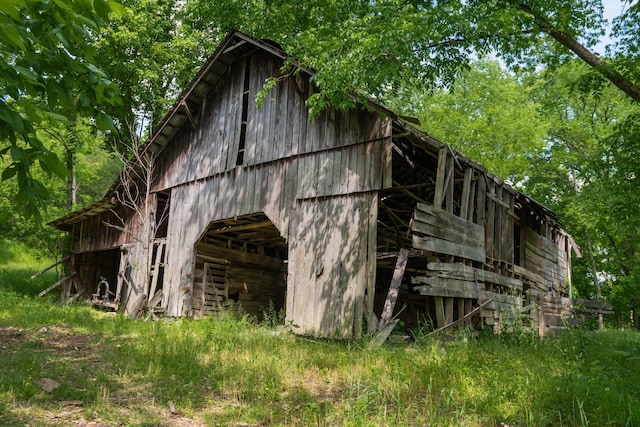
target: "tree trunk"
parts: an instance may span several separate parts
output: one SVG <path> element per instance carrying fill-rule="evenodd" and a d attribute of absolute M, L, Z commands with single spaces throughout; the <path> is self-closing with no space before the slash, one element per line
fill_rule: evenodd
<path fill-rule="evenodd" d="M 603 76 L 637 102 L 640 102 L 640 88 L 626 78 L 605 61 L 597 56 L 569 35 L 561 31 L 552 30 L 547 33 L 560 43 L 569 49 Z"/>
<path fill-rule="evenodd" d="M 595 260 L 593 254 L 589 231 L 586 224 L 582 227 L 584 227 L 585 237 L 591 265 L 594 284 L 596 288 L 596 296 L 597 300 L 601 300 L 602 296 L 601 291 L 601 287 L 597 277 L 597 270 Z M 600 330 L 604 329 L 603 316 L 600 312 L 598 315 L 598 326 Z"/>
<path fill-rule="evenodd" d="M 67 180 L 67 197 L 66 206 L 68 213 L 72 212 L 74 207 L 76 203 L 76 193 L 77 185 L 76 187 L 75 164 L 75 154 L 72 149 L 66 148 L 66 158 Z"/>

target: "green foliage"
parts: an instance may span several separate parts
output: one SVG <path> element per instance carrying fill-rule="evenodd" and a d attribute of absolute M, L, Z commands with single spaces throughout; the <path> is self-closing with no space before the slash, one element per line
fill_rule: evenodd
<path fill-rule="evenodd" d="M 515 76 L 502 69 L 496 61 L 482 60 L 473 63 L 455 82 L 450 89 L 439 89 L 420 96 L 411 88 L 406 88 L 399 100 L 391 104 L 398 111 L 414 114 L 419 118 L 423 130 L 435 138 L 447 143 L 466 156 L 488 168 L 488 170 L 513 184 L 519 183 L 531 174 L 530 166 L 532 157 L 545 146 L 544 140 L 548 124 L 539 112 L 539 105 L 531 100 L 529 92 Z"/>
<path fill-rule="evenodd" d="M 119 129 L 119 137 L 125 140 L 141 135 L 145 135 L 152 126 L 158 124 L 175 100 L 179 93 L 193 77 L 196 71 L 206 57 L 206 52 L 210 53 L 217 39 L 211 39 L 207 36 L 196 37 L 190 30 L 183 25 L 180 15 L 180 3 L 173 0 L 126 0 L 122 2 L 125 7 L 124 11 L 113 19 L 97 36 L 94 41 L 94 46 L 97 52 L 96 63 L 120 89 L 122 104 L 110 110 Z"/>
<path fill-rule="evenodd" d="M 186 3 L 184 22 L 196 30 L 215 35 L 235 27 L 256 36 L 276 40 L 304 64 L 318 70 L 314 78 L 323 90 L 308 101 L 313 109 L 325 108 L 328 103 L 343 109 L 371 96 L 383 101 L 392 100 L 398 87 L 411 86 L 420 93 L 429 88 L 449 86 L 469 64 L 472 52 L 480 56 L 488 54 L 496 55 L 511 66 L 533 68 L 541 63 L 554 66 L 574 55 L 546 34 L 551 30 L 559 30 L 590 45 L 594 45 L 603 33 L 602 5 L 599 0 L 517 2 L 501 0 L 484 1 L 464 1 L 456 0 L 432 2 L 376 1 L 309 1 L 301 4 L 279 1 L 248 1 L 214 2 L 199 0 L 191 0 Z"/>
<path fill-rule="evenodd" d="M 15 201 L 25 214 L 34 217 L 37 223 L 41 221 L 41 211 L 51 197 L 48 187 L 31 173 L 34 164 L 38 164 L 48 175 L 65 176 L 65 167 L 37 136 L 35 126 L 49 122 L 66 121 L 76 114 L 98 117 L 97 124 L 105 130 L 109 129 L 103 112 L 95 108 L 100 101 L 111 106 L 117 104 L 117 88 L 113 86 L 106 76 L 93 65 L 93 52 L 88 46 L 91 39 L 108 18 L 112 10 L 118 9 L 118 4 L 111 0 L 48 1 L 42 0 L 12 0 L 2 2 L 0 12 L 0 91 L 3 95 L 0 102 L 0 156 L 9 158 L 11 162 L 3 171 L 1 180 L 15 179 L 18 184 Z"/>
<path fill-rule="evenodd" d="M 118 160 L 103 148 L 104 143 L 101 134 L 96 132 L 88 120 L 78 119 L 69 123 L 40 124 L 35 130 L 38 138 L 52 155 L 65 159 L 72 153 L 73 164 L 72 173 L 75 177 L 77 207 L 85 206 L 103 197 L 119 173 L 121 165 Z M 41 227 L 34 221 L 23 214 L 17 194 L 20 190 L 18 180 L 6 180 L 0 183 L 0 234 L 8 240 L 22 242 L 32 248 L 37 248 L 43 256 L 53 256 L 59 253 L 62 233 L 49 227 Z M 38 163 L 31 168 L 30 175 L 43 184 L 51 196 L 41 214 L 44 221 L 49 221 L 66 214 L 67 183 L 55 177 L 50 176 Z M 12 159 L 0 159 L 0 170 L 11 165 Z"/>
<path fill-rule="evenodd" d="M 557 212 L 566 222 L 567 229 L 582 249 L 583 259 L 574 261 L 574 284 L 578 295 L 587 298 L 596 296 L 584 229 L 588 229 L 591 237 L 594 256 L 605 296 L 610 293 L 620 320 L 629 319 L 629 310 L 638 310 L 640 303 L 637 299 L 639 288 L 637 264 L 639 222 L 635 211 L 640 201 L 637 175 L 638 167 L 638 140 L 640 129 L 637 124 L 638 106 L 624 97 L 615 89 L 604 84 L 601 78 L 580 63 L 572 63 L 551 72 L 543 72 L 529 82 L 532 93 L 548 125 L 547 144 L 532 160 L 534 172 L 528 177 L 525 191 Z"/>

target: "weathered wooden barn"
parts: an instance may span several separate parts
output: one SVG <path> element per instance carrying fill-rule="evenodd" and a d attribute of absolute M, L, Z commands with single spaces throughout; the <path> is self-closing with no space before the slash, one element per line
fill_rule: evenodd
<path fill-rule="evenodd" d="M 283 311 L 298 334 L 347 338 L 378 330 L 380 322 L 390 325 L 392 313 L 409 327 L 430 324 L 434 329 L 460 322 L 488 325 L 498 330 L 521 320 L 544 333 L 560 324 L 571 273 L 571 254 L 575 246 L 552 211 L 517 191 L 479 165 L 375 104 L 340 112 L 330 108 L 311 120 L 304 101 L 317 90 L 310 78 L 314 72 L 301 66 L 283 76 L 280 70 L 288 55 L 277 46 L 234 31 L 226 38 L 148 140 L 141 157 L 149 161 L 148 195 L 133 200 L 139 209 L 132 209 L 123 197 L 128 187 L 144 185 L 144 180 L 119 179 L 102 201 L 53 222 L 54 227 L 68 231 L 73 241 L 68 264 L 69 278 L 63 286 L 65 294 L 94 295 L 94 303 L 118 306 L 133 314 L 143 309 L 169 316 L 203 317 L 229 305 L 259 317 L 267 305 Z M 259 109 L 254 100 L 269 76 L 279 80 Z M 95 288 L 104 277 L 108 290 Z"/>

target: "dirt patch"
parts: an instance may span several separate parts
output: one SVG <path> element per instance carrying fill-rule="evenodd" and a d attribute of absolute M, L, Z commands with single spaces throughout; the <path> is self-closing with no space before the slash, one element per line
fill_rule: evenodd
<path fill-rule="evenodd" d="M 285 390 L 283 394 L 286 396 L 296 391 L 304 391 L 316 401 L 326 401 L 334 404 L 340 401 L 344 394 L 344 389 L 334 372 L 322 372 L 315 368 L 311 368 L 304 371 L 303 375 L 289 390 Z"/>
<path fill-rule="evenodd" d="M 24 340 L 25 334 L 24 330 L 9 326 L 0 326 L 0 352 L 6 351 L 10 349 L 10 347 L 20 344 Z"/>
<path fill-rule="evenodd" d="M 43 327 L 36 334 L 36 336 L 44 348 L 48 349 L 58 354 L 63 354 L 83 352 L 88 349 L 91 335 L 73 333 L 71 329 L 65 326 L 53 325 L 55 326 Z"/>
<path fill-rule="evenodd" d="M 47 372 L 46 366 L 53 364 L 64 364 L 69 367 L 65 374 L 46 378 L 31 378 L 41 391 L 50 396 L 41 402 L 17 401 L 3 409 L 10 411 L 3 416 L 2 409 L 0 405 L 0 425 L 23 425 L 72 426 L 110 426 L 127 424 L 124 420 L 160 420 L 157 425 L 169 427 L 197 426 L 205 424 L 200 420 L 185 417 L 179 408 L 171 410 L 165 405 L 159 405 L 141 396 L 147 395 L 147 390 L 128 385 L 125 390 L 112 390 L 105 405 L 95 405 L 96 396 L 91 393 L 82 393 L 83 400 L 55 400 L 56 390 L 64 386 L 74 388 L 74 376 L 93 376 L 92 370 L 97 364 L 105 363 L 102 352 L 106 344 L 101 340 L 99 334 L 76 333 L 71 326 L 59 325 L 51 325 L 32 330 L 0 325 L 0 354 L 12 354 L 28 351 L 40 352 L 48 355 L 42 361 L 42 373 Z M 127 399 L 119 399 L 119 393 L 126 394 Z M 49 383 L 57 383 L 54 388 L 47 387 Z M 107 408 L 112 414 L 102 413 Z M 75 389 L 81 392 L 85 389 Z"/>

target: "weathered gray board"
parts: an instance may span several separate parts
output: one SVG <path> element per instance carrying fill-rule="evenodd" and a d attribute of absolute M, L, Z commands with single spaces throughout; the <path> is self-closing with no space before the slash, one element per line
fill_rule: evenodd
<path fill-rule="evenodd" d="M 481 262 L 485 262 L 484 239 L 484 227 L 435 207 L 424 203 L 418 203 L 416 209 L 411 227 L 412 231 L 412 243 L 414 248 L 445 254 L 457 256 Z"/>
<path fill-rule="evenodd" d="M 368 282 L 369 263 L 375 263 L 375 246 L 368 245 L 369 227 L 376 227 L 376 222 L 370 216 L 370 207 L 377 196 L 373 193 L 364 193 L 357 196 L 347 196 L 317 200 L 305 200 L 297 202 L 296 213 L 289 249 L 289 263 L 286 318 L 299 326 L 295 331 L 302 334 L 348 338 L 361 331 L 364 312 L 364 297 Z"/>
<path fill-rule="evenodd" d="M 374 113 L 356 109 L 339 112 L 329 108 L 311 121 L 304 103 L 307 95 L 313 92 L 313 85 L 309 86 L 308 76 L 289 77 L 270 91 L 262 107 L 258 109 L 253 101 L 267 77 L 276 75 L 283 62 L 262 52 L 232 65 L 231 72 L 220 81 L 209 96 L 200 116 L 200 122 L 197 130 L 186 127 L 177 133 L 173 141 L 168 143 L 157 162 L 154 191 L 166 189 L 233 170 L 237 166 L 241 121 L 241 115 L 236 111 L 242 103 L 243 92 L 242 81 L 247 60 L 251 62 L 251 77 L 248 90 L 248 112 L 242 166 L 248 167 L 295 159 L 302 165 L 297 181 L 303 178 L 310 182 L 301 187 L 298 197 L 313 197 L 317 195 L 343 194 L 358 191 L 363 187 L 378 188 L 391 187 L 391 165 L 390 120 L 382 120 Z M 296 86 L 306 88 L 306 94 L 298 94 Z M 373 145 L 361 145 L 367 141 Z M 323 154 L 320 158 L 312 153 Z M 361 180 L 365 185 L 358 185 Z"/>
<path fill-rule="evenodd" d="M 289 240 L 287 306 L 288 319 L 299 325 L 302 334 L 348 337 L 361 332 L 365 291 L 374 277 L 369 262 L 375 263 L 375 234 L 364 231 L 376 226 L 377 214 L 371 214 L 377 199 L 375 190 L 391 185 L 391 135 L 390 122 L 362 109 L 340 112 L 329 110 L 309 122 L 303 97 L 295 90 L 293 81 L 284 81 L 269 94 L 263 107 L 257 109 L 250 101 L 242 165 L 236 165 L 231 159 L 238 154 L 231 151 L 240 125 L 238 113 L 223 117 L 218 111 L 233 110 L 243 95 L 236 74 L 243 74 L 243 65 L 237 64 L 208 98 L 198 130 L 183 128 L 160 156 L 155 190 L 171 189 L 167 243 L 167 263 L 163 305 L 168 316 L 180 316 L 189 311 L 195 273 L 195 242 L 211 222 L 263 211 L 280 232 L 282 237 Z M 277 71 L 280 63 L 265 54 L 250 57 L 250 68 L 260 72 L 251 75 L 249 99 L 253 100 L 266 75 Z M 298 76 L 296 84 L 309 88 L 309 83 Z"/>

